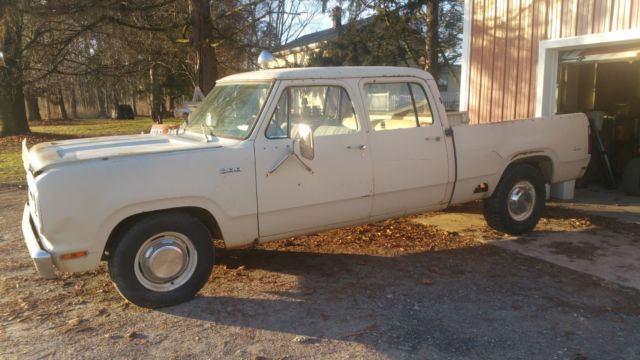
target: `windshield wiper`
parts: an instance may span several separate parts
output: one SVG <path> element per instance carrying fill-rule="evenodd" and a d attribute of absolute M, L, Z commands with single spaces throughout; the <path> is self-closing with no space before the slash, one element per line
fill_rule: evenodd
<path fill-rule="evenodd" d="M 213 137 L 217 136 L 213 133 L 212 127 L 203 123 L 201 123 L 201 129 L 207 143 L 208 142 L 213 142 Z M 211 140 L 210 141 L 209 136 L 211 136 Z M 207 135 L 207 130 L 208 132 L 209 135 Z"/>

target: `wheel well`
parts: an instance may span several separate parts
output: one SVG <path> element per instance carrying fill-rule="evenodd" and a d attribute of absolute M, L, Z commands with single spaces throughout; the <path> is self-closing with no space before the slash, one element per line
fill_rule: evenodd
<path fill-rule="evenodd" d="M 526 163 L 536 167 L 542 174 L 544 178 L 546 183 L 551 183 L 552 178 L 553 174 L 553 163 L 550 157 L 544 156 L 532 156 L 534 157 L 529 157 L 518 159 L 513 162 L 509 164 L 508 168 L 513 167 L 514 165 Z"/>
<path fill-rule="evenodd" d="M 196 207 L 179 207 L 159 210 L 132 215 L 126 218 L 116 225 L 116 227 L 111 231 L 104 249 L 102 257 L 104 261 L 109 252 L 121 237 L 132 225 L 143 218 L 162 212 L 175 211 L 179 211 L 193 216 L 201 221 L 209 230 L 213 239 L 217 239 L 224 240 L 218 223 L 211 213 L 204 209 Z"/>

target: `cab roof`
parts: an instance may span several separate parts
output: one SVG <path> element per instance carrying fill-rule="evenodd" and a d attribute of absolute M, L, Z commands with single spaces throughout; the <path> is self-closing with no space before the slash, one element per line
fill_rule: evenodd
<path fill-rule="evenodd" d="M 350 67 L 320 67 L 298 68 L 270 69 L 241 73 L 228 76 L 219 80 L 221 82 L 229 82 L 259 80 L 287 80 L 310 79 L 328 79 L 351 78 L 390 77 L 416 77 L 431 81 L 434 78 L 428 73 L 419 69 L 404 67 L 380 66 L 352 66 Z"/>

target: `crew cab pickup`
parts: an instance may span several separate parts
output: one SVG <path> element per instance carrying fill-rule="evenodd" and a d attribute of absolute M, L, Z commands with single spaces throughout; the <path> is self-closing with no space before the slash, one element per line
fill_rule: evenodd
<path fill-rule="evenodd" d="M 57 271 L 77 272 L 95 269 L 103 259 L 108 262 L 109 274 L 119 292 L 128 300 L 143 307 L 160 307 L 180 303 L 193 297 L 209 279 L 214 259 L 213 239 L 222 239 L 228 249 L 329 229 L 444 208 L 450 205 L 484 199 L 485 218 L 491 227 L 514 235 L 534 229 L 545 203 L 545 185 L 579 178 L 588 164 L 588 121 L 582 113 L 488 124 L 450 126 L 434 78 L 422 70 L 391 67 L 342 67 L 266 70 L 232 75 L 221 80 L 176 134 L 118 136 L 41 143 L 22 151 L 29 189 L 22 225 L 27 246 L 40 274 L 51 279 Z"/>

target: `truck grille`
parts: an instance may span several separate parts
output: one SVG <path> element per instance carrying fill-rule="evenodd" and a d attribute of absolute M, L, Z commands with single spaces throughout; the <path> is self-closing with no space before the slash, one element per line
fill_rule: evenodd
<path fill-rule="evenodd" d="M 38 211 L 36 197 L 31 188 L 29 186 L 28 195 L 28 199 L 29 207 L 31 210 L 31 214 L 34 219 L 34 220 L 38 220 L 39 211 L 38 213 Z"/>

